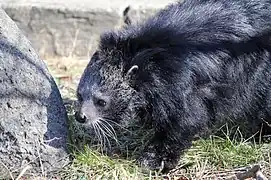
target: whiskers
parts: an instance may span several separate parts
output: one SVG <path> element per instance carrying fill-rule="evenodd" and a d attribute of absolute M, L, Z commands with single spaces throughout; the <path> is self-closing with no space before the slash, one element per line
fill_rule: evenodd
<path fill-rule="evenodd" d="M 119 126 L 120 126 L 119 124 L 109 119 L 99 118 L 99 120 L 93 123 L 92 124 L 94 131 L 102 147 L 102 149 L 105 149 L 107 146 L 110 150 L 112 147 L 110 139 L 112 139 L 117 143 L 115 144 L 120 145 L 119 140 L 118 142 L 117 134 L 114 128 L 111 124 L 113 124 Z"/>

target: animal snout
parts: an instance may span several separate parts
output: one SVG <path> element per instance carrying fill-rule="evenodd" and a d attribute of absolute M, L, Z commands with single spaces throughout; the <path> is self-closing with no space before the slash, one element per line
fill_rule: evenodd
<path fill-rule="evenodd" d="M 75 114 L 75 119 L 80 123 L 85 123 L 87 120 L 87 118 L 85 114 L 79 111 L 78 110 Z"/>

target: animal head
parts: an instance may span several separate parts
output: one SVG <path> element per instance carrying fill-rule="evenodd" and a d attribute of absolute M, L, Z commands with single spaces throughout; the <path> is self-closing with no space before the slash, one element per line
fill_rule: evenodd
<path fill-rule="evenodd" d="M 139 116 L 146 112 L 147 104 L 146 99 L 138 87 L 138 79 L 141 67 L 134 63 L 128 62 L 126 58 L 132 58 L 134 57 L 129 57 L 121 50 L 116 46 L 109 48 L 107 42 L 103 42 L 100 47 L 92 57 L 81 78 L 77 91 L 79 106 L 76 116 L 77 121 L 85 124 L 94 125 L 100 122 L 113 123 L 117 123 L 125 126 L 130 120 L 141 119 Z"/>
<path fill-rule="evenodd" d="M 101 122 L 110 126 L 116 124 L 126 127 L 136 122 L 142 124 L 152 125 L 151 119 L 160 119 L 156 116 L 166 115 L 167 110 L 161 109 L 165 102 L 160 103 L 160 95 L 165 95 L 168 88 L 174 84 L 173 76 L 176 71 L 176 66 L 179 62 L 175 61 L 171 52 L 167 50 L 168 44 L 161 44 L 157 38 L 164 42 L 160 35 L 149 37 L 149 33 L 145 34 L 140 34 L 140 32 L 133 32 L 133 28 L 121 31 L 105 34 L 101 37 L 100 45 L 98 49 L 92 57 L 81 78 L 77 91 L 78 101 L 79 107 L 75 117 L 80 122 L 95 127 L 102 127 Z M 164 60 L 172 58 L 171 63 L 165 63 Z"/>

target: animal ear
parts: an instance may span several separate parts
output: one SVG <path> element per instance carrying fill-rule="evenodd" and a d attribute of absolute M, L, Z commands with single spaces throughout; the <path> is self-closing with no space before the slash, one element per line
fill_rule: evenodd
<path fill-rule="evenodd" d="M 127 71 L 126 75 L 126 79 L 127 78 L 129 82 L 132 87 L 135 87 L 136 82 L 138 75 L 139 71 L 139 67 L 138 65 L 134 65 Z"/>
<path fill-rule="evenodd" d="M 136 74 L 137 73 L 139 68 L 138 65 L 133 65 L 127 72 L 127 77 L 130 77 Z"/>

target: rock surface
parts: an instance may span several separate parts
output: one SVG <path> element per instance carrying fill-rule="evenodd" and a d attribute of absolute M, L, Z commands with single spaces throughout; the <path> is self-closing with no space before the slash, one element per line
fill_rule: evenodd
<path fill-rule="evenodd" d="M 81 1 L 73 0 L 45 0 L 41 1 L 37 0 L 0 0 L 0 4 L 11 18 L 12 18 L 33 44 L 33 46 L 40 56 L 47 58 L 58 56 L 68 56 L 88 58 L 96 48 L 99 35 L 104 32 L 122 26 L 124 21 L 124 12 L 130 6 L 128 14 L 133 23 L 144 20 L 158 10 L 164 7 L 168 4 L 177 1 L 175 0 L 79 0 Z"/>
<path fill-rule="evenodd" d="M 21 33 L 14 22 L 8 17 L 4 11 L 0 9 L 0 179 L 9 177 L 10 173 L 15 174 L 19 172 L 29 164 L 32 168 L 25 173 L 31 172 L 37 174 L 45 175 L 66 165 L 68 161 L 66 143 L 68 134 L 67 125 L 67 115 L 58 89 L 53 79 L 49 73 L 43 61 L 42 62 L 31 46 L 29 41 Z"/>

